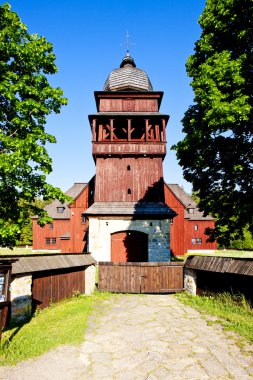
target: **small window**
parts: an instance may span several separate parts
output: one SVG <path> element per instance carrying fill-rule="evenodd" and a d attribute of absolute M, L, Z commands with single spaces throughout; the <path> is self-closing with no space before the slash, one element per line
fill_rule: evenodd
<path fill-rule="evenodd" d="M 197 244 L 202 244 L 202 238 L 197 238 Z"/>
<path fill-rule="evenodd" d="M 46 243 L 47 245 L 54 244 L 55 246 L 56 242 L 56 237 L 52 237 L 54 238 L 45 238 Z"/>
<path fill-rule="evenodd" d="M 82 215 L 81 218 L 82 223 L 86 223 L 87 219 L 86 216 Z"/>
<path fill-rule="evenodd" d="M 57 212 L 59 213 L 63 213 L 65 209 L 65 207 L 57 207 Z"/>
<path fill-rule="evenodd" d="M 132 189 L 128 188 L 128 194 L 131 194 L 131 190 Z"/>
<path fill-rule="evenodd" d="M 197 231 L 198 229 L 198 225 L 196 223 L 194 226 L 194 230 Z"/>
<path fill-rule="evenodd" d="M 129 171 L 131 170 L 130 165 L 127 166 L 127 167 L 128 172 Z"/>
<path fill-rule="evenodd" d="M 170 219 L 170 224 L 173 224 L 173 219 Z"/>
<path fill-rule="evenodd" d="M 53 223 L 49 223 L 49 228 L 52 229 L 53 229 Z"/>
<path fill-rule="evenodd" d="M 192 208 L 188 208 L 188 213 L 190 214 L 194 214 L 194 209 Z"/>

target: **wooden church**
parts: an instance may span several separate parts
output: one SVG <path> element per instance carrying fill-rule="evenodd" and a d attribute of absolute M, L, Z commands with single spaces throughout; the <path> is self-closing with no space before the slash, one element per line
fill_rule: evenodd
<path fill-rule="evenodd" d="M 159 112 L 163 92 L 154 91 L 147 75 L 144 71 L 137 68 L 133 59 L 128 52 L 118 69 L 112 71 L 105 83 L 103 91 L 95 91 L 95 99 L 98 113 L 89 115 L 92 135 L 92 152 L 96 167 L 96 174 L 88 184 L 77 183 L 67 192 L 74 200 L 72 204 L 61 204 L 56 200 L 45 208 L 54 221 L 42 228 L 37 225 L 36 218 L 33 218 L 33 250 L 54 250 L 64 252 L 80 252 L 89 251 L 97 261 L 149 261 L 158 262 L 170 260 L 171 254 L 182 255 L 188 251 L 205 250 L 215 250 L 216 243 L 210 243 L 204 232 L 206 228 L 214 227 L 214 220 L 211 216 L 204 217 L 193 200 L 177 185 L 168 185 L 163 182 L 163 163 L 166 153 L 166 126 L 170 116 Z"/>

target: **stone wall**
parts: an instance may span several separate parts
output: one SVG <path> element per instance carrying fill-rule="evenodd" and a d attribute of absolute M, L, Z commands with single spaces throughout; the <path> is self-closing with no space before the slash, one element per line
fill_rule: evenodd
<path fill-rule="evenodd" d="M 192 294 L 192 295 L 196 295 L 197 293 L 197 275 L 196 271 L 192 269 L 184 268 L 184 286 L 185 290 Z"/>
<path fill-rule="evenodd" d="M 90 294 L 94 291 L 95 287 L 95 281 L 96 269 L 95 265 L 91 265 L 85 269 L 85 294 Z"/>
<path fill-rule="evenodd" d="M 111 234 L 116 232 L 125 231 L 139 231 L 148 234 L 148 252 L 149 262 L 155 262 L 170 261 L 170 222 L 168 219 L 162 220 L 136 220 L 108 219 L 90 218 L 89 223 L 89 246 L 88 248 L 95 260 L 100 261 L 110 261 L 111 257 Z"/>
<path fill-rule="evenodd" d="M 10 288 L 11 302 L 11 319 L 21 320 L 31 315 L 32 307 L 32 274 L 26 274 L 24 275 L 16 275 L 12 279 Z"/>

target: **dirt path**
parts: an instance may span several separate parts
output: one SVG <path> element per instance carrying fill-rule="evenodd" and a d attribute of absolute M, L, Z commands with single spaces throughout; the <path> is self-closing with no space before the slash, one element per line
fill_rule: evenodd
<path fill-rule="evenodd" d="M 201 379 L 238 379 L 243 380 L 253 379 L 253 360 L 251 354 L 253 350 L 253 346 L 247 345 L 248 353 L 240 349 L 235 343 L 234 339 L 223 332 L 220 326 L 216 324 L 208 325 L 198 312 L 180 303 L 174 296 L 168 295 L 132 295 L 112 298 L 106 306 L 90 318 L 89 327 L 86 333 L 84 343 L 79 346 L 63 346 L 38 358 L 23 362 L 14 367 L 0 367 L 0 380 L 76 380 L 80 379 L 89 380 L 126 380 L 189 379 L 194 380 Z"/>

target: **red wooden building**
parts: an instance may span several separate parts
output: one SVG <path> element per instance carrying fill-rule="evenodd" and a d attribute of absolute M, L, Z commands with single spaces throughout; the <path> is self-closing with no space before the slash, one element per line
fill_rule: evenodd
<path fill-rule="evenodd" d="M 170 247 L 172 255 L 178 256 L 186 253 L 199 251 L 204 252 L 213 252 L 217 247 L 217 242 L 208 242 L 208 237 L 205 233 L 206 229 L 214 227 L 215 220 L 210 215 L 205 216 L 198 210 L 196 202 L 177 184 L 165 184 L 165 202 L 177 213 L 176 217 L 172 220 L 170 228 Z"/>
<path fill-rule="evenodd" d="M 33 249 L 36 250 L 56 251 L 65 253 L 69 252 L 74 253 L 87 251 L 88 225 L 88 221 L 86 217 L 82 216 L 83 211 L 89 207 L 93 200 L 94 194 L 94 178 L 92 178 L 88 184 L 82 183 L 76 183 L 65 193 L 72 197 L 74 202 L 72 204 L 66 203 L 62 204 L 56 200 L 44 208 L 48 211 L 49 216 L 53 218 L 53 222 L 41 228 L 37 223 L 37 218 L 33 217 Z"/>
<path fill-rule="evenodd" d="M 194 204 L 195 215 L 189 211 L 187 196 L 177 185 L 165 185 L 163 178 L 163 161 L 166 154 L 166 127 L 169 116 L 159 112 L 163 92 L 154 91 L 147 75 L 144 71 L 137 68 L 132 57 L 127 53 L 119 68 L 111 72 L 105 83 L 103 91 L 94 92 L 98 112 L 89 116 L 92 133 L 92 152 L 96 167 L 96 179 L 87 184 L 75 184 L 68 192 L 74 199 L 74 204 L 61 205 L 55 201 L 46 208 L 55 221 L 51 224 L 43 228 L 38 227 L 34 219 L 34 249 L 58 249 L 65 252 L 76 252 L 88 249 L 97 261 L 168 261 L 170 257 L 170 250 L 175 254 L 183 254 L 191 248 L 211 249 L 211 245 L 207 243 L 203 228 L 213 226 L 213 219 L 201 217 Z M 194 225 L 199 225 L 197 231 L 191 229 Z M 192 215 L 199 216 L 198 224 Z"/>

